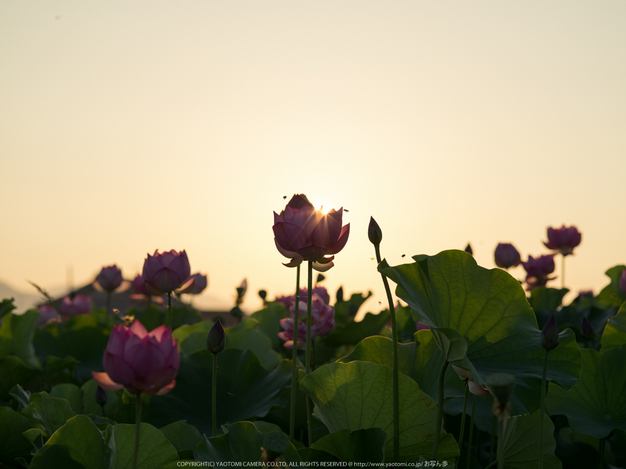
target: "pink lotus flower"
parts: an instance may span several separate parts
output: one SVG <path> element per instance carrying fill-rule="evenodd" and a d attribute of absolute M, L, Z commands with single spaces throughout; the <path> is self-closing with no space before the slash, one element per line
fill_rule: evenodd
<path fill-rule="evenodd" d="M 92 309 L 92 299 L 88 297 L 78 294 L 72 299 L 68 296 L 62 299 L 60 303 L 60 310 L 61 314 L 64 318 L 68 319 L 75 316 L 86 314 L 90 314 Z"/>
<path fill-rule="evenodd" d="M 508 243 L 499 243 L 495 250 L 494 255 L 496 265 L 501 268 L 507 269 L 518 266 L 521 262 L 520 254 L 517 250 L 512 244 Z"/>
<path fill-rule="evenodd" d="M 121 270 L 115 265 L 111 265 L 102 268 L 100 272 L 96 278 L 96 281 L 102 289 L 108 292 L 111 292 L 118 288 L 122 283 L 123 280 Z"/>
<path fill-rule="evenodd" d="M 41 305 L 36 308 L 40 314 L 37 322 L 37 326 L 43 326 L 49 323 L 56 322 L 60 322 L 60 317 L 56 309 L 49 305 Z"/>
<path fill-rule="evenodd" d="M 581 234 L 575 226 L 567 227 L 564 225 L 560 228 L 556 229 L 549 227 L 547 231 L 548 241 L 543 243 L 548 249 L 560 251 L 563 256 L 571 255 L 573 253 L 573 249 L 581 243 Z"/>
<path fill-rule="evenodd" d="M 168 252 L 159 253 L 157 249 L 152 257 L 149 253 L 144 263 L 142 276 L 146 284 L 146 288 L 154 294 L 170 293 L 182 286 L 190 278 L 190 264 L 185 250 L 179 252 L 172 250 Z"/>
<path fill-rule="evenodd" d="M 103 366 L 106 372 L 92 372 L 92 376 L 102 388 L 115 391 L 123 388 L 133 394 L 154 394 L 161 395 L 165 394 L 173 389 L 180 362 L 180 357 L 176 339 L 171 338 L 171 329 L 161 325 L 149 333 L 139 321 L 134 321 L 130 328 L 123 325 L 115 326 L 112 330 L 103 358 Z"/>
<path fill-rule="evenodd" d="M 292 261 L 284 265 L 291 267 L 296 266 L 304 260 L 313 261 L 315 270 L 326 271 L 332 267 L 333 254 L 340 252 L 346 244 L 349 234 L 349 224 L 342 227 L 342 220 L 343 208 L 332 210 L 326 214 L 314 208 L 305 195 L 296 194 L 290 201 L 284 210 L 279 215 L 274 212 L 274 225 L 275 243 L 280 253 Z"/>
<path fill-rule="evenodd" d="M 330 296 L 326 288 L 322 286 L 317 286 L 312 289 L 313 295 L 317 294 L 321 298 L 324 303 L 328 305 L 330 302 Z M 295 295 L 291 295 L 289 296 L 282 296 L 276 297 L 274 301 L 283 303 L 287 309 L 291 309 L 295 301 Z M 308 289 L 305 287 L 299 289 L 299 297 L 301 301 L 306 301 L 308 293 Z"/>
<path fill-rule="evenodd" d="M 476 383 L 472 372 L 459 367 L 455 365 L 452 365 L 453 369 L 462 380 L 467 381 L 468 386 L 471 393 L 477 396 L 486 396 L 490 393 L 485 386 L 481 386 Z"/>
<path fill-rule="evenodd" d="M 528 285 L 527 289 L 530 290 L 540 286 L 545 286 L 549 280 L 552 280 L 556 277 L 549 277 L 549 274 L 555 270 L 554 255 L 543 255 L 535 259 L 530 255 L 527 262 L 522 262 L 522 264 L 527 273 L 526 280 Z"/>
<path fill-rule="evenodd" d="M 176 291 L 179 294 L 184 294 L 184 293 L 196 295 L 200 293 L 205 290 L 208 284 L 208 277 L 199 273 L 195 273 L 189 277 L 188 281 L 184 284 L 182 288 Z"/>
<path fill-rule="evenodd" d="M 325 304 L 323 300 L 319 295 L 314 293 L 312 297 L 311 326 L 311 340 L 318 336 L 322 337 L 328 335 L 333 329 L 335 324 L 334 317 L 335 311 L 333 307 Z M 288 341 L 283 345 L 287 348 L 293 348 L 293 334 L 295 311 L 295 304 L 290 307 L 292 318 L 281 319 L 280 323 L 285 331 L 278 334 L 281 339 Z M 298 347 L 303 346 L 306 339 L 306 327 L 307 301 L 300 301 L 298 314 L 300 319 L 298 326 Z M 304 335 L 301 342 L 301 331 L 302 327 L 304 331 Z"/>

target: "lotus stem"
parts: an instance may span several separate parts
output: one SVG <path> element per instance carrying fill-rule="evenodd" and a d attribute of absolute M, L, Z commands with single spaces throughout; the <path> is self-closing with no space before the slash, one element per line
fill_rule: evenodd
<path fill-rule="evenodd" d="M 606 437 L 600 439 L 599 444 L 599 454 L 598 469 L 602 469 L 604 466 L 604 457 L 605 451 Z"/>
<path fill-rule="evenodd" d="M 168 292 L 168 308 L 166 313 L 165 326 L 170 328 L 172 327 L 172 323 L 171 302 L 171 292 Z"/>
<path fill-rule="evenodd" d="M 470 429 L 468 445 L 467 457 L 466 462 L 467 460 L 466 468 L 470 468 L 471 457 L 472 445 L 474 425 L 475 406 L 476 402 L 476 395 L 473 395 L 472 412 L 470 423 Z"/>
<path fill-rule="evenodd" d="M 549 350 L 546 350 L 545 353 L 544 363 L 542 375 L 540 410 L 541 408 L 540 423 L 540 428 L 539 451 L 539 456 L 538 469 L 543 469 L 543 432 L 544 422 L 545 404 L 546 386 L 546 382 L 548 362 Z"/>
<path fill-rule="evenodd" d="M 297 380 L 298 376 L 297 361 L 298 339 L 299 309 L 299 303 L 300 265 L 296 266 L 296 283 L 295 302 L 293 334 L 292 366 L 291 394 L 290 411 L 290 429 L 289 433 L 290 441 L 294 444 L 295 430 L 296 402 L 297 396 Z"/>
<path fill-rule="evenodd" d="M 565 288 L 565 256 L 566 255 L 562 254 L 562 277 L 561 288 Z"/>
<path fill-rule="evenodd" d="M 108 317 L 111 311 L 111 292 L 109 291 L 107 291 L 106 298 L 106 312 L 105 317 Z"/>
<path fill-rule="evenodd" d="M 440 434 L 442 430 L 443 411 L 444 403 L 444 389 L 445 375 L 449 362 L 444 359 L 444 363 L 441 369 L 439 377 L 439 382 L 438 407 L 436 425 L 435 436 L 435 440 L 431 459 L 436 461 L 440 438 Z"/>
<path fill-rule="evenodd" d="M 217 389 L 217 353 L 212 353 L 213 360 L 212 375 L 212 436 L 217 436 L 217 399 L 216 395 Z"/>
<path fill-rule="evenodd" d="M 381 273 L 382 278 L 386 293 L 390 312 L 392 327 L 392 348 L 393 404 L 394 458 L 396 462 L 399 460 L 399 419 L 399 374 L 398 351 L 398 337 L 395 310 L 391 293 L 388 281 L 385 275 Z M 379 265 L 382 261 L 380 251 L 379 244 L 374 244 L 377 262 Z"/>
<path fill-rule="evenodd" d="M 135 426 L 136 426 L 135 439 L 134 451 L 133 456 L 133 469 L 136 469 L 137 465 L 137 461 L 139 449 L 140 439 L 141 414 L 142 411 L 141 394 L 137 394 L 135 403 L 136 407 Z"/>
<path fill-rule="evenodd" d="M 305 373 L 308 375 L 311 371 L 311 332 L 312 310 L 312 279 L 313 275 L 312 262 L 310 259 L 308 262 L 308 281 L 307 304 L 307 317 L 306 340 L 305 363 Z M 312 428 L 312 403 L 309 397 L 306 398 L 307 416 L 307 424 L 309 440 L 309 447 L 314 443 Z M 294 334 L 297 334 L 297 330 L 294 330 Z"/>
<path fill-rule="evenodd" d="M 498 469 L 504 469 L 504 460 L 503 447 L 504 445 L 503 440 L 506 422 L 506 418 L 504 414 L 501 414 L 499 419 L 500 419 L 499 425 L 498 436 L 497 460 Z"/>
<path fill-rule="evenodd" d="M 466 414 L 467 402 L 469 390 L 468 380 L 465 380 L 465 389 L 464 393 L 463 406 L 459 438 L 458 444 L 459 452 L 461 451 L 462 447 L 463 440 Z"/>
<path fill-rule="evenodd" d="M 495 444 L 496 428 L 496 421 L 497 421 L 495 416 L 493 416 L 492 421 L 491 442 L 490 446 L 489 463 L 491 464 L 493 457 L 493 452 Z"/>

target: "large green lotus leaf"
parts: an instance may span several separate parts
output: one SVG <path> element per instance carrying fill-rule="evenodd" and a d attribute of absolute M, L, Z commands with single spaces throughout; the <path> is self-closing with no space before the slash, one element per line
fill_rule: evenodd
<path fill-rule="evenodd" d="M 391 461 L 393 452 L 392 369 L 387 366 L 358 361 L 345 364 L 337 363 L 326 365 L 302 379 L 301 386 L 316 405 L 315 415 L 322 420 L 331 432 L 348 429 L 350 431 L 372 428 L 381 428 L 387 433 L 386 458 Z M 430 455 L 434 441 L 435 423 L 437 410 L 432 399 L 418 388 L 416 382 L 400 373 L 399 380 L 400 422 L 400 455 L 403 460 L 416 461 L 420 454 Z M 443 432 L 439 448 L 439 459 L 449 459 L 459 454 L 454 437 Z"/>
<path fill-rule="evenodd" d="M 21 315 L 8 314 L 3 317 L 0 329 L 0 358 L 10 355 L 19 356 L 29 367 L 39 367 L 40 363 L 37 359 L 33 345 L 33 339 L 36 327 L 36 322 L 39 316 L 39 312 L 35 310 L 30 310 Z"/>
<path fill-rule="evenodd" d="M 367 337 L 379 334 L 390 318 L 390 314 L 388 310 L 384 310 L 377 314 L 367 313 L 361 321 L 350 321 L 346 326 L 340 326 L 336 325 L 332 332 L 327 336 L 322 339 L 325 344 L 334 347 L 342 345 L 354 345 Z"/>
<path fill-rule="evenodd" d="M 0 422 L 3 422 L 0 426 L 0 467 L 4 465 L 10 467 L 18 467 L 15 458 L 22 458 L 27 459 L 30 457 L 31 445 L 29 441 L 21 434 L 32 427 L 27 418 L 8 407 L 0 407 Z"/>
<path fill-rule="evenodd" d="M 196 452 L 198 461 L 211 462 L 254 462 L 261 461 L 263 449 L 267 444 L 267 438 L 274 434 L 274 430 L 267 433 L 262 432 L 251 422 L 241 421 L 233 424 L 223 426 L 224 434 L 210 438 L 204 437 L 197 446 Z M 286 449 L 281 457 L 288 463 L 299 463 L 300 459 L 296 450 L 287 438 Z"/>
<path fill-rule="evenodd" d="M 276 369 L 270 372 L 261 366 L 257 357 L 249 350 L 226 349 L 217 355 L 218 363 L 217 396 L 218 413 L 217 417 L 218 425 L 248 418 L 265 416 L 274 405 L 283 406 L 289 401 L 291 374 L 291 363 L 284 359 Z M 211 434 L 211 423 L 212 355 L 205 349 L 190 355 L 182 355 L 175 388 L 164 396 L 152 396 L 145 413 L 145 420 L 157 426 L 163 426 L 178 420 L 186 420 L 202 433 Z"/>
<path fill-rule="evenodd" d="M 102 362 L 104 351 L 107 346 L 110 330 L 102 327 L 98 322 L 96 318 L 89 315 L 79 315 L 60 325 L 51 324 L 42 329 L 38 329 L 35 335 L 34 343 L 37 353 L 41 357 L 52 355 L 60 357 L 72 356 L 81 362 L 75 368 L 76 377 L 81 383 L 91 378 L 91 371 L 97 371 L 102 369 Z"/>
<path fill-rule="evenodd" d="M 622 345 L 626 344 L 626 302 L 624 302 L 616 315 L 609 319 L 605 327 L 601 340 L 602 348 L 602 352 L 618 347 Z"/>
<path fill-rule="evenodd" d="M 67 383 L 63 384 L 60 384 L 53 387 L 50 392 L 50 397 L 54 398 L 58 398 L 67 400 L 71 408 L 76 414 L 83 413 L 82 397 L 80 388 L 74 384 Z"/>
<path fill-rule="evenodd" d="M 554 313 L 562 304 L 563 297 L 570 291 L 566 288 L 558 289 L 542 286 L 532 290 L 530 295 L 529 302 L 535 312 L 542 311 Z"/>
<path fill-rule="evenodd" d="M 281 354 L 284 349 L 283 344 L 284 342 L 278 337 L 278 333 L 283 330 L 279 321 L 290 316 L 289 312 L 281 302 L 274 302 L 268 304 L 265 308 L 252 314 L 251 317 L 259 322 L 258 328 L 271 340 L 273 349 Z"/>
<path fill-rule="evenodd" d="M 69 403 L 66 399 L 50 397 L 46 392 L 32 394 L 29 399 L 29 405 L 23 409 L 21 413 L 35 422 L 42 428 L 49 437 L 62 426 L 66 423 L 67 420 L 76 415 Z"/>
<path fill-rule="evenodd" d="M 414 339 L 414 335 L 417 331 L 416 323 L 413 318 L 412 312 L 409 307 L 400 307 L 395 309 L 396 320 L 396 324 L 398 335 L 398 342 L 403 343 L 412 342 Z"/>
<path fill-rule="evenodd" d="M 280 357 L 277 352 L 272 349 L 272 341 L 259 328 L 259 323 L 256 319 L 244 317 L 239 325 L 227 328 L 226 331 L 225 347 L 242 350 L 251 350 L 257 357 L 260 361 L 262 366 L 268 370 L 273 370 L 280 363 Z"/>
<path fill-rule="evenodd" d="M 137 469 L 150 469 L 155 468 L 170 461 L 178 460 L 178 454 L 175 448 L 169 440 L 158 429 L 147 423 L 142 423 L 140 428 L 139 449 L 137 457 Z M 112 454 L 109 469 L 129 469 L 133 467 L 133 460 L 135 440 L 136 426 L 129 424 L 120 424 L 108 426 L 108 447 Z"/>
<path fill-rule="evenodd" d="M 554 431 L 554 425 L 549 417 L 538 410 L 533 413 L 514 417 L 508 419 L 504 433 L 502 445 L 505 460 L 504 469 L 534 469 L 538 467 L 539 438 L 543 438 L 543 467 L 547 469 L 561 469 L 562 465 L 560 460 L 554 454 L 556 443 L 553 435 Z M 543 429 L 543 435 L 539 432 L 542 416 L 544 420 Z"/>
<path fill-rule="evenodd" d="M 468 345 L 466 359 L 474 366 L 476 382 L 483 385 L 485 377 L 497 372 L 508 372 L 516 377 L 516 392 L 512 400 L 512 410 L 514 414 L 530 413 L 539 407 L 541 381 L 545 352 L 540 343 L 540 335 L 535 316 L 518 281 L 501 269 L 488 270 L 477 265 L 473 257 L 462 251 L 443 251 L 435 256 L 415 256 L 415 263 L 390 267 L 383 261 L 378 268 L 397 284 L 396 294 L 408 303 L 416 315 L 415 319 L 428 325 L 432 328 L 447 328 L 456 330 L 465 340 Z M 560 345 L 549 354 L 548 379 L 568 388 L 574 384 L 580 374 L 581 363 L 579 349 L 572 331 L 567 329 L 560 334 Z"/>
<path fill-rule="evenodd" d="M 106 455 L 102 433 L 88 417 L 81 415 L 77 415 L 69 420 L 51 436 L 44 446 L 35 454 L 28 469 L 73 468 L 96 469 L 109 469 L 109 459 Z"/>
<path fill-rule="evenodd" d="M 372 296 L 372 292 L 368 291 L 366 295 L 359 293 L 353 293 L 348 301 L 337 301 L 334 306 L 335 310 L 335 322 L 337 327 L 342 327 L 346 326 L 353 321 L 363 303 Z"/>
<path fill-rule="evenodd" d="M 183 325 L 173 331 L 172 337 L 178 340 L 178 343 L 181 353 L 190 355 L 206 348 L 206 341 L 210 330 L 214 324 L 212 321 L 203 321 L 190 325 Z"/>
<path fill-rule="evenodd" d="M 41 373 L 40 369 L 31 367 L 25 363 L 20 357 L 9 355 L 3 358 L 0 358 L 0 399 L 8 399 L 10 390 L 15 386 L 19 384 L 25 385 L 34 377 Z"/>
<path fill-rule="evenodd" d="M 202 436 L 194 426 L 187 424 L 185 420 L 181 420 L 165 426 L 160 429 L 163 434 L 174 446 L 179 455 L 189 459 L 193 459 L 193 453 L 202 438 Z"/>
<path fill-rule="evenodd" d="M 385 447 L 387 436 L 385 432 L 379 428 L 371 428 L 351 432 L 347 429 L 338 431 L 325 436 L 311 445 L 312 449 L 324 451 L 346 462 L 373 462 L 380 463 L 384 462 L 385 454 Z"/>
<path fill-rule="evenodd" d="M 590 349 L 582 349 L 583 368 L 580 380 L 574 385 L 570 391 L 566 391 L 551 383 L 546 402 L 547 408 L 550 414 L 563 414 L 568 417 L 571 428 L 578 432 L 587 434 L 597 438 L 606 437 L 614 429 L 626 430 L 626 373 L 622 372 L 626 359 L 626 344 L 601 353 Z"/>
<path fill-rule="evenodd" d="M 619 308 L 622 303 L 626 300 L 626 292 L 623 292 L 619 287 L 619 281 L 622 271 L 626 269 L 626 265 L 623 264 L 612 267 L 604 273 L 610 278 L 610 283 L 602 289 L 596 298 L 594 298 L 594 303 L 601 309 L 606 309 Z"/>

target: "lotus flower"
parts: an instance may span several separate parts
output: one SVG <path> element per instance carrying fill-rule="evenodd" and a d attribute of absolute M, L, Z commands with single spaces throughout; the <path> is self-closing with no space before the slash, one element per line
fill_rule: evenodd
<path fill-rule="evenodd" d="M 304 260 L 313 261 L 315 270 L 326 271 L 332 267 L 333 254 L 340 252 L 346 244 L 349 234 L 349 224 L 342 226 L 342 220 L 343 208 L 332 210 L 326 214 L 314 208 L 305 195 L 296 194 L 290 201 L 280 215 L 274 213 L 274 224 L 273 228 L 276 247 L 283 256 L 292 259 L 286 266 L 293 267 L 298 265 Z"/>
<path fill-rule="evenodd" d="M 208 277 L 199 273 L 195 273 L 189 277 L 188 281 L 184 283 L 183 287 L 175 292 L 178 294 L 184 294 L 184 293 L 196 295 L 200 293 L 205 290 L 208 285 Z"/>
<path fill-rule="evenodd" d="M 512 244 L 508 243 L 499 243 L 495 250 L 494 255 L 496 265 L 501 268 L 507 269 L 518 266 L 521 262 L 520 254 L 517 250 Z"/>
<path fill-rule="evenodd" d="M 554 255 L 544 255 L 537 258 L 529 256 L 527 262 L 522 262 L 522 264 L 527 273 L 526 280 L 528 286 L 527 290 L 531 290 L 540 286 L 545 286 L 549 280 L 552 280 L 556 277 L 549 277 L 549 274 L 555 270 Z"/>
<path fill-rule="evenodd" d="M 55 308 L 49 305 L 41 305 L 36 308 L 40 314 L 36 324 L 39 326 L 43 326 L 49 323 L 54 322 L 59 322 L 60 318 L 58 313 Z"/>
<path fill-rule="evenodd" d="M 312 297 L 311 324 L 311 340 L 318 336 L 322 337 L 327 335 L 331 332 L 335 325 L 334 316 L 335 311 L 333 307 L 325 304 L 323 300 L 318 294 L 314 293 Z M 290 309 L 292 318 L 281 319 L 280 323 L 284 330 L 278 334 L 281 339 L 287 341 L 284 345 L 287 348 L 293 348 L 293 332 L 295 312 L 295 306 L 293 303 Z M 304 317 L 304 321 L 299 321 L 298 326 L 298 347 L 304 346 L 306 339 L 306 325 L 307 301 L 300 301 L 298 314 L 300 318 Z"/>
<path fill-rule="evenodd" d="M 573 253 L 573 249 L 581 243 L 581 234 L 575 226 L 567 227 L 564 224 L 562 227 L 557 229 L 549 227 L 547 231 L 548 241 L 543 244 L 549 249 L 559 251 L 564 256 L 570 255 Z"/>
<path fill-rule="evenodd" d="M 114 391 L 124 388 L 132 394 L 155 394 L 162 395 L 173 389 L 180 362 L 180 357 L 177 345 L 177 340 L 172 338 L 171 329 L 161 326 L 148 333 L 145 328 L 139 321 L 135 320 L 131 326 L 118 325 L 113 328 L 103 357 L 103 365 L 105 372 L 92 372 L 92 376 L 101 387 Z"/>
<path fill-rule="evenodd" d="M 88 297 L 78 294 L 72 299 L 68 296 L 62 299 L 60 303 L 60 310 L 61 314 L 64 318 L 68 319 L 75 316 L 86 314 L 90 314 L 92 309 L 92 299 Z"/>
<path fill-rule="evenodd" d="M 152 257 L 149 253 L 144 263 L 142 276 L 146 284 L 146 288 L 154 294 L 170 293 L 179 288 L 190 278 L 190 264 L 185 250 L 179 252 L 172 250 L 168 252 L 159 253 L 157 249 Z"/>
<path fill-rule="evenodd" d="M 115 265 L 111 265 L 102 268 L 100 272 L 96 278 L 96 281 L 102 289 L 108 292 L 111 292 L 118 288 L 122 283 L 123 280 L 121 270 Z"/>

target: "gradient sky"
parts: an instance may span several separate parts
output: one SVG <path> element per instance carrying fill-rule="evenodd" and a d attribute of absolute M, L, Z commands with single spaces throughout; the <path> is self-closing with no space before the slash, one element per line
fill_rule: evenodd
<path fill-rule="evenodd" d="M 273 296 L 293 292 L 296 271 L 286 268 L 273 243 L 272 212 L 284 208 L 283 196 L 301 192 L 326 208 L 346 207 L 345 221 L 351 224 L 350 240 L 327 275 L 326 285 L 333 292 L 342 284 L 347 293 L 372 289 L 376 295 L 365 308 L 377 312 L 384 297 L 367 235 L 368 218 L 373 215 L 384 230 L 382 253 L 392 265 L 408 261 L 411 255 L 473 245 L 477 263 L 493 269 L 493 251 L 498 242 L 512 242 L 525 257 L 549 252 L 543 245 L 547 227 L 576 224 L 583 234 L 582 244 L 567 261 L 566 284 L 573 290 L 593 288 L 596 292 L 607 283 L 606 269 L 626 261 L 625 233 L 626 115 L 626 2 L 620 1 L 335 1 L 94 1 L 1 1 L 0 7 L 0 154 L 2 221 L 0 259 L 0 280 L 19 290 L 34 292 L 27 279 L 50 289 L 65 286 L 70 265 L 75 287 L 91 281 L 102 266 L 117 263 L 129 279 L 139 272 L 148 251 L 186 248 L 193 270 L 209 274 L 209 288 L 195 303 L 207 307 L 231 306 L 237 284 L 247 276 L 252 294 L 243 305 L 249 312 L 259 306 L 254 292 L 263 287 Z M 522 279 L 521 266 L 511 273 Z"/>

